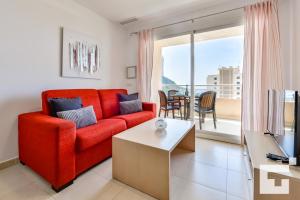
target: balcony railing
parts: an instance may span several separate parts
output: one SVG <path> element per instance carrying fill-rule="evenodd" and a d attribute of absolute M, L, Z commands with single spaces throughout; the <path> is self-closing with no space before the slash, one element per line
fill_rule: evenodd
<path fill-rule="evenodd" d="M 214 91 L 217 93 L 216 104 L 216 112 L 217 118 L 221 119 L 232 120 L 240 121 L 241 117 L 241 85 L 223 84 L 221 85 L 195 85 L 195 97 L 197 97 L 201 95 L 201 93 L 208 91 Z M 164 84 L 163 86 L 163 90 L 167 95 L 169 90 L 177 90 L 179 94 L 186 94 L 191 95 L 191 85 L 182 85 L 168 84 Z M 208 118 L 211 116 L 207 116 Z"/>
<path fill-rule="evenodd" d="M 221 84 L 217 85 L 196 85 L 194 86 L 195 90 L 195 97 L 200 96 L 201 93 L 208 91 L 215 91 L 217 94 L 217 98 L 236 99 L 240 99 L 241 97 L 241 85 L 227 84 Z M 170 90 L 177 90 L 179 94 L 184 94 L 188 93 L 189 96 L 191 93 L 191 85 L 185 85 L 167 84 L 163 84 L 163 91 L 167 93 Z"/>

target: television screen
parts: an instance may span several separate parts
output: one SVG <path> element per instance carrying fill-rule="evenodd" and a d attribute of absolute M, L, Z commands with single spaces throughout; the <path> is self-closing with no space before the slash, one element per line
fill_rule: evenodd
<path fill-rule="evenodd" d="M 295 157 L 294 144 L 295 146 L 295 128 L 296 98 L 297 92 L 288 90 L 283 91 L 281 90 L 269 90 L 268 101 L 268 118 L 267 122 L 268 130 L 271 134 L 273 134 L 276 141 L 283 152 L 288 157 Z"/>

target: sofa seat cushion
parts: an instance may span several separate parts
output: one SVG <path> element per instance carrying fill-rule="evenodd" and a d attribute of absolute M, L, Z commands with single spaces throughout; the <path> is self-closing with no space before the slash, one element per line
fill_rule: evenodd
<path fill-rule="evenodd" d="M 77 130 L 76 139 L 76 145 L 77 151 L 81 151 L 85 150 L 110 138 L 114 135 L 123 131 L 127 129 L 125 120 L 119 119 L 104 119 L 99 121 L 98 122 L 98 123 L 94 125 L 83 128 Z"/>
<path fill-rule="evenodd" d="M 127 127 L 128 128 L 130 128 L 138 125 L 149 120 L 154 118 L 155 117 L 153 112 L 149 111 L 141 111 L 143 112 L 139 112 L 125 115 L 119 115 L 112 118 L 117 119 L 122 119 L 126 121 Z"/>

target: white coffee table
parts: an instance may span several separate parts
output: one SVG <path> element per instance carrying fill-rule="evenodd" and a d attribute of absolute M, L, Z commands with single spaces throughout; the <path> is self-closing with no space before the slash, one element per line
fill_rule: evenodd
<path fill-rule="evenodd" d="M 168 200 L 170 197 L 170 159 L 171 153 L 176 147 L 195 152 L 195 122 L 171 119 L 166 119 L 168 126 L 165 131 L 157 131 L 155 127 L 155 121 L 158 119 L 154 119 L 127 130 L 117 135 L 113 136 L 113 151 L 112 155 L 113 171 L 113 178 L 152 196 L 162 200 Z"/>

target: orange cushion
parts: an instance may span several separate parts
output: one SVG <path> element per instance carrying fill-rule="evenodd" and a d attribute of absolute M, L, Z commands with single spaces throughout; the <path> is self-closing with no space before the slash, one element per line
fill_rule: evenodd
<path fill-rule="evenodd" d="M 76 139 L 76 147 L 78 151 L 82 151 L 86 149 L 102 142 L 110 138 L 114 135 L 123 131 L 127 129 L 125 120 L 117 119 L 104 119 L 99 121 L 98 122 L 98 123 L 94 125 L 83 128 L 77 130 Z"/>
<path fill-rule="evenodd" d="M 125 115 L 119 115 L 112 118 L 117 119 L 121 119 L 125 120 L 128 128 L 130 128 L 140 124 L 154 118 L 155 116 L 155 114 L 153 112 L 149 111 L 141 111 L 143 112 L 139 112 Z"/>

